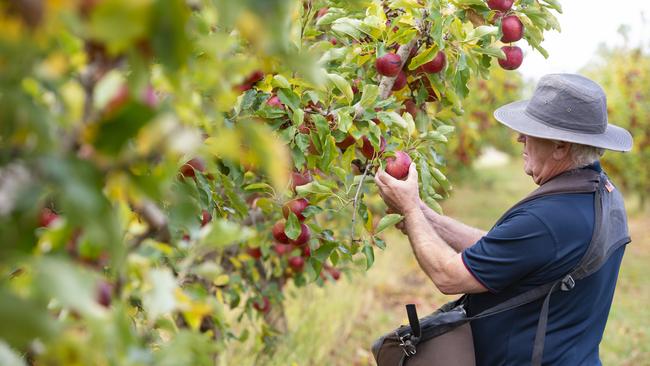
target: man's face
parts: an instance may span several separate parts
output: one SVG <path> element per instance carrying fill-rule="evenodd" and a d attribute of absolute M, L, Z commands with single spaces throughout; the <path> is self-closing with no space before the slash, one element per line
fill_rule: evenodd
<path fill-rule="evenodd" d="M 528 136 L 520 133 L 517 141 L 523 143 L 523 148 L 524 170 L 527 175 L 531 176 L 536 183 L 540 184 L 540 181 L 554 163 L 552 156 L 555 146 L 553 142 L 549 140 Z"/>

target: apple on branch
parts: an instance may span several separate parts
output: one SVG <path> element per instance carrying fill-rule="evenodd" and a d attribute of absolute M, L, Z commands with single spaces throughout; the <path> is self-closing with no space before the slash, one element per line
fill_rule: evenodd
<path fill-rule="evenodd" d="M 402 151 L 396 151 L 394 157 L 388 157 L 386 160 L 386 165 L 385 170 L 388 174 L 397 179 L 403 180 L 408 176 L 409 170 L 410 165 L 412 161 L 409 155 Z"/>
<path fill-rule="evenodd" d="M 363 144 L 361 149 L 362 155 L 368 159 L 372 159 L 375 155 L 376 154 L 375 149 L 368 138 L 364 135 L 362 139 Z M 380 147 L 379 151 L 377 155 L 381 155 L 384 151 L 386 146 L 386 141 L 385 139 L 382 135 L 380 138 Z"/>
<path fill-rule="evenodd" d="M 398 75 L 401 70 L 402 61 L 400 56 L 394 53 L 388 53 L 376 59 L 375 65 L 378 73 L 383 76 L 394 77 Z"/>
<path fill-rule="evenodd" d="M 285 218 L 289 217 L 290 212 L 293 212 L 300 222 L 306 220 L 302 213 L 309 205 L 309 201 L 303 197 L 298 199 L 292 200 L 286 203 L 283 208 L 283 214 Z"/>
<path fill-rule="evenodd" d="M 522 64 L 523 58 L 523 53 L 521 49 L 517 46 L 505 46 L 501 48 L 506 55 L 506 59 L 498 59 L 498 63 L 503 69 L 510 70 L 514 70 L 518 68 Z"/>
<path fill-rule="evenodd" d="M 512 6 L 514 2 L 514 0 L 488 0 L 487 3 L 488 7 L 492 10 L 497 10 L 505 12 L 511 9 Z"/>
<path fill-rule="evenodd" d="M 501 41 L 505 43 L 515 42 L 519 40 L 523 37 L 524 27 L 522 23 L 518 17 L 514 15 L 510 15 L 502 18 L 501 25 L 501 30 L 503 35 Z"/>

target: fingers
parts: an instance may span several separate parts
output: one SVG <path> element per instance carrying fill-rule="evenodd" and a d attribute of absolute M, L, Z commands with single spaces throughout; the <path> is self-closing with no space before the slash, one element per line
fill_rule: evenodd
<path fill-rule="evenodd" d="M 413 161 L 409 167 L 409 172 L 408 176 L 407 181 L 413 181 L 413 180 L 417 182 L 418 180 L 418 173 L 416 167 L 416 165 Z"/>

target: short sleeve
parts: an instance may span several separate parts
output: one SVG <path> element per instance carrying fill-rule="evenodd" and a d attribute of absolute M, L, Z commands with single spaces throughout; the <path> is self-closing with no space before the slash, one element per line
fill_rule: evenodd
<path fill-rule="evenodd" d="M 497 293 L 513 284 L 547 264 L 555 257 L 556 243 L 550 231 L 545 224 L 530 212 L 523 211 L 514 213 L 500 224 L 496 226 L 475 244 L 462 252 L 463 262 L 472 275 L 491 292 Z"/>

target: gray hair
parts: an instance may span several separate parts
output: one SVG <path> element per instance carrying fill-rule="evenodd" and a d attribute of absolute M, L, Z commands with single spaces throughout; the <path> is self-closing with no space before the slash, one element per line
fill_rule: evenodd
<path fill-rule="evenodd" d="M 572 158 L 576 168 L 583 167 L 591 164 L 597 161 L 604 155 L 605 149 L 581 144 L 573 143 L 571 149 Z"/>

